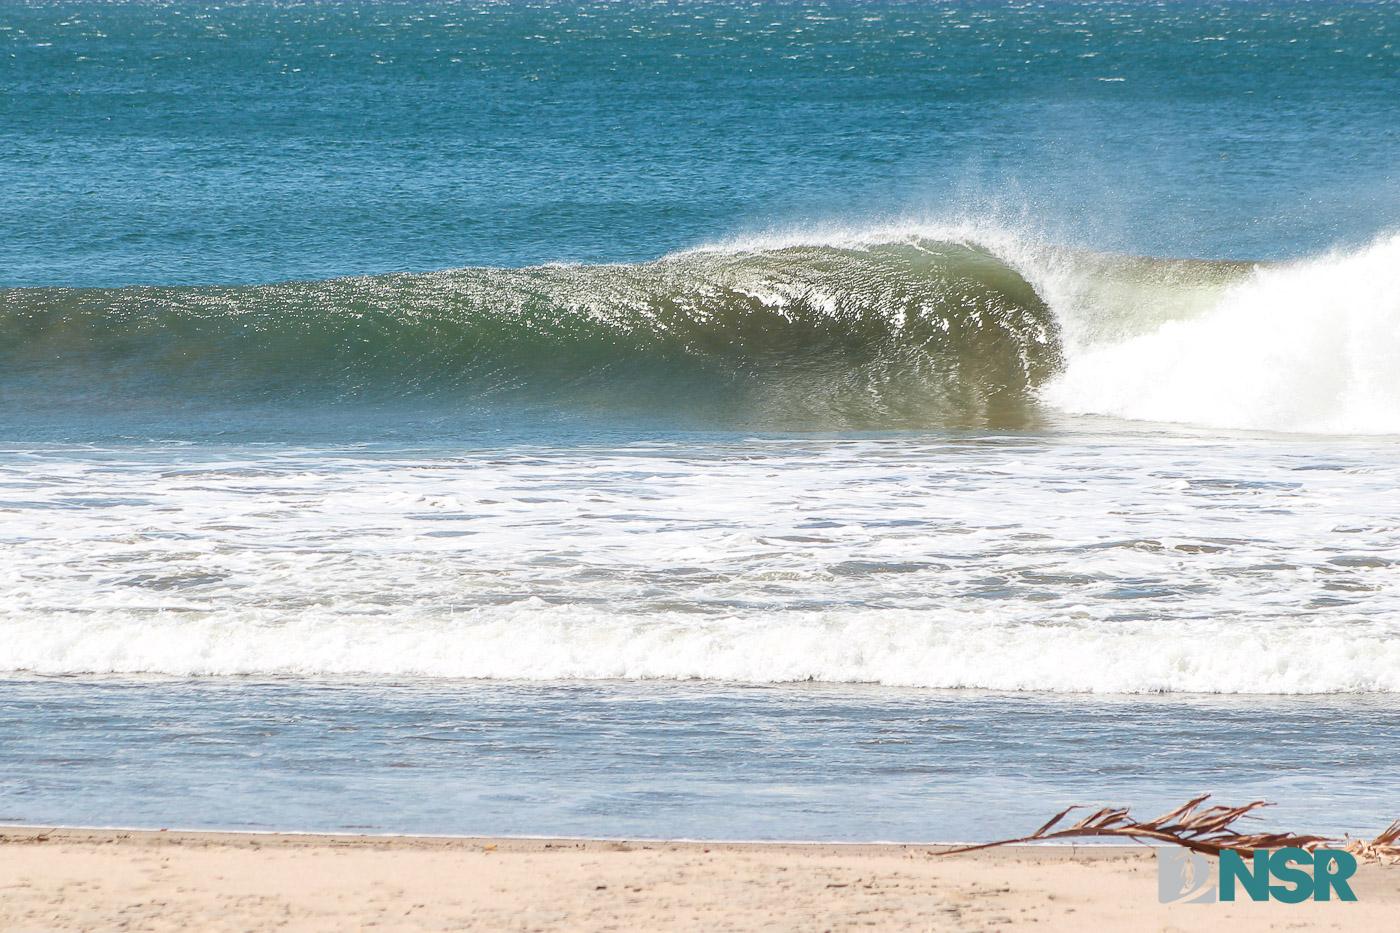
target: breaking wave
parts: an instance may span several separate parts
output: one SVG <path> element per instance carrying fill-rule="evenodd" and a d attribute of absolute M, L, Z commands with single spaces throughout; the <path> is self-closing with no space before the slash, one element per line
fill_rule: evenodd
<path fill-rule="evenodd" d="M 453 404 L 509 401 L 688 414 L 735 423 L 831 427 L 1022 427 L 1051 412 L 1239 429 L 1327 433 L 1400 433 L 1400 235 L 1356 251 L 1285 264 L 1120 256 L 1049 246 L 984 231 L 883 231 L 710 246 L 637 264 L 462 270 L 243 287 L 0 290 L 0 401 L 42 404 L 177 401 L 334 403 L 402 397 Z"/>
<path fill-rule="evenodd" d="M 0 670 L 45 674 L 154 672 L 177 676 L 361 676 L 541 680 L 705 680 L 744 683 L 867 683 L 905 687 L 1084 693 L 1176 693 L 1279 694 L 1400 693 L 1400 647 L 1391 624 L 1332 621 L 1300 626 L 1269 620 L 1211 622 L 1050 625 L 961 615 L 891 610 L 824 614 L 793 612 L 765 619 L 701 618 L 682 612 L 638 617 L 528 601 L 433 622 L 319 618 L 313 613 L 298 613 L 276 624 L 181 616 L 93 619 L 72 615 L 11 624 L 14 636 L 0 655 Z"/>
<path fill-rule="evenodd" d="M 1091 326 L 1082 327 L 1068 353 L 1065 371 L 1043 388 L 1042 399 L 1063 411 L 1226 428 L 1334 434 L 1400 434 L 1400 235 L 1353 252 L 1336 253 L 1308 261 L 1253 266 L 1247 274 L 1194 295 L 1199 279 L 1192 277 L 1185 288 L 1174 283 L 1163 289 L 1168 298 L 1181 300 L 1174 315 L 1132 317 L 1130 306 L 1117 315 L 1118 327 L 1096 331 L 1091 314 L 1080 318 Z M 1071 321 L 1094 305 L 1062 301 L 1061 320 Z"/>
<path fill-rule="evenodd" d="M 717 251 L 675 255 L 644 264 L 461 270 L 235 288 L 20 289 L 0 296 L 0 359 L 9 391 L 84 393 L 84 397 L 340 400 L 411 396 L 420 399 L 524 399 L 553 404 L 688 410 L 738 421 L 838 425 L 1020 422 L 1032 390 L 1058 366 L 1055 318 L 1023 277 L 989 251 L 971 244 L 916 239 L 865 247 L 805 246 L 741 253 Z"/>

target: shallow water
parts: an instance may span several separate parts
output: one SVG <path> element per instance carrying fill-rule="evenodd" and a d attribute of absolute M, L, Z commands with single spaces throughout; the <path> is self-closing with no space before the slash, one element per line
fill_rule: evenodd
<path fill-rule="evenodd" d="M 1388 823 L 1400 727 L 1391 704 L 1380 698 L 1083 697 L 816 686 L 748 687 L 718 684 L 557 683 L 547 685 L 472 681 L 87 680 L 28 679 L 0 681 L 0 740 L 7 753 L 2 818 L 9 821 L 114 826 L 732 839 L 946 841 L 1025 834 L 1064 806 L 1122 804 L 1151 817 L 1205 791 L 1228 803 L 1264 797 L 1280 804 L 1261 824 L 1295 831 L 1376 834 Z"/>

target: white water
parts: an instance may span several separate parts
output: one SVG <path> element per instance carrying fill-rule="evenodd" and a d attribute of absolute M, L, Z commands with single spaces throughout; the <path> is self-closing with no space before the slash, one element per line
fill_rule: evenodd
<path fill-rule="evenodd" d="M 1203 303 L 1194 293 L 1188 314 L 1141 334 L 1133 319 L 1136 307 L 1122 307 L 1120 319 L 1132 323 L 1115 334 L 1075 342 L 1080 307 L 1071 302 L 1050 300 L 1071 335 L 1067 366 L 1061 377 L 1043 391 L 1043 399 L 1062 411 L 1212 427 L 1324 434 L 1400 434 L 1400 235 L 1361 250 L 1276 266 L 1265 266 Z"/>
<path fill-rule="evenodd" d="M 1391 446 L 1110 436 L 1027 439 L 736 442 L 732 447 L 671 444 L 378 456 L 346 451 L 156 449 L 90 456 L 74 450 L 14 451 L 0 458 L 0 506 L 10 518 L 1 527 L 3 612 L 0 669 L 63 673 L 416 675 L 521 679 L 592 678 L 863 682 L 913 686 L 1108 692 L 1179 691 L 1242 693 L 1400 692 L 1400 467 Z"/>
<path fill-rule="evenodd" d="M 1263 619 L 1185 622 L 1044 624 L 1024 617 L 904 610 L 789 614 L 764 620 L 665 613 L 641 617 L 559 606 L 532 599 L 497 609 L 477 609 L 437 620 L 406 612 L 395 621 L 348 617 L 322 611 L 300 613 L 279 621 L 227 613 L 201 618 L 109 614 L 99 623 L 70 617 L 11 629 L 27 646 L 5 659 L 20 670 L 48 673 L 155 672 L 174 675 L 363 675 L 396 678 L 415 676 L 532 680 L 713 680 L 748 683 L 802 682 L 875 683 L 893 686 L 1102 693 L 1179 692 L 1257 694 L 1400 692 L 1400 634 L 1393 625 L 1341 620 L 1281 628 Z"/>

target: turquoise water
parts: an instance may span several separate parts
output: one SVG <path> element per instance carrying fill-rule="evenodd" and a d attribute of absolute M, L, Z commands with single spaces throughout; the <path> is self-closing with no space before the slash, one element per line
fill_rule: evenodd
<path fill-rule="evenodd" d="M 134 3 L 28 2 L 0 10 L 0 752 L 0 817 L 7 821 L 437 831 L 925 840 L 1015 834 L 1072 802 L 1157 806 L 1203 791 L 1279 799 L 1314 829 L 1365 831 L 1390 805 L 1400 674 L 1400 111 L 1400 7 L 1389 3 Z M 1336 723 L 1324 749 L 1306 753 L 1320 723 Z"/>
<path fill-rule="evenodd" d="M 1121 252 L 1251 259 L 1298 257 L 1391 230 L 1400 192 L 1394 172 L 1397 20 L 1391 3 L 624 3 L 8 3 L 0 30 L 0 191 L 0 284 L 78 286 L 258 283 L 467 266 L 629 261 L 776 227 L 857 226 L 908 215 L 1026 222 L 1056 239 Z"/>

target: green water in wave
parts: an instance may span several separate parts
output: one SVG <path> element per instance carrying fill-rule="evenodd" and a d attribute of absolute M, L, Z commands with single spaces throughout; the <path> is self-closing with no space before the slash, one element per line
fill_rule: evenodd
<path fill-rule="evenodd" d="M 1016 424 L 1028 418 L 1028 393 L 1055 369 L 1058 359 L 1057 324 L 1048 307 L 1020 275 L 985 250 L 956 243 L 915 241 L 862 248 L 796 247 L 758 252 L 683 254 L 644 264 L 465 270 L 236 288 L 23 289 L 0 292 L 0 357 L 11 392 L 29 386 L 85 404 L 115 399 L 215 398 L 254 404 L 279 399 L 347 403 L 409 397 L 445 405 L 519 398 L 559 405 L 654 411 L 750 424 L 836 426 Z"/>

